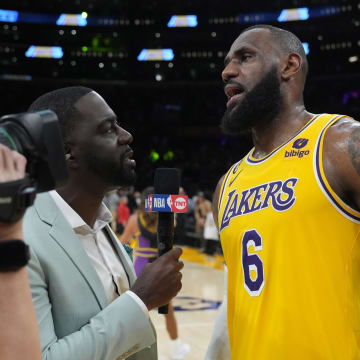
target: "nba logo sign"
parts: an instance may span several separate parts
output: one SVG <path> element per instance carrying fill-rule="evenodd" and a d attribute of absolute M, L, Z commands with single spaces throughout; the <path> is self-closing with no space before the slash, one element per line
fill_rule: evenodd
<path fill-rule="evenodd" d="M 148 211 L 152 211 L 153 205 L 153 194 L 149 194 L 147 198 L 145 198 L 145 210 Z"/>
<path fill-rule="evenodd" d="M 179 213 L 183 213 L 187 212 L 188 208 L 188 197 L 184 195 L 178 195 L 156 194 L 149 194 L 145 199 L 145 211 L 150 212 L 160 212 Z"/>

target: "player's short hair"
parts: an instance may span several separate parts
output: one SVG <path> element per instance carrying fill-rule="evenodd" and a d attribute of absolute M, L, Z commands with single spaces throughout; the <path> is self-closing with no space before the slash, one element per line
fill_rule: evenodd
<path fill-rule="evenodd" d="M 277 43 L 279 45 L 280 49 L 284 54 L 297 53 L 302 59 L 302 65 L 305 77 L 307 75 L 308 69 L 308 63 L 304 48 L 301 42 L 298 37 L 291 32 L 271 25 L 263 24 L 256 24 L 258 25 L 251 26 L 243 30 L 241 34 L 254 29 L 268 29 L 272 37 Z"/>
<path fill-rule="evenodd" d="M 93 89 L 81 86 L 72 86 L 58 89 L 44 94 L 37 98 L 30 106 L 28 110 L 29 112 L 33 112 L 42 110 L 49 109 L 55 112 L 58 118 L 64 141 L 69 134 L 73 131 L 76 125 L 77 121 L 75 121 L 76 117 L 80 115 L 75 106 L 76 102 L 85 95 L 93 91 Z"/>

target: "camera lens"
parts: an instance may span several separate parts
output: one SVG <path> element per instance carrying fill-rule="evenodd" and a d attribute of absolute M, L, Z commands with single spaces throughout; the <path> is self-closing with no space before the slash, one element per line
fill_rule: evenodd
<path fill-rule="evenodd" d="M 0 143 L 6 146 L 12 150 L 20 151 L 17 148 L 15 140 L 4 127 L 0 127 Z"/>
<path fill-rule="evenodd" d="M 14 150 L 20 153 L 25 156 L 24 151 L 24 145 L 30 142 L 29 136 L 27 134 L 25 129 L 19 124 L 10 120 L 6 120 L 0 123 L 0 143 L 6 146 L 12 150 Z M 1 117 L 0 121 L 3 119 Z"/>

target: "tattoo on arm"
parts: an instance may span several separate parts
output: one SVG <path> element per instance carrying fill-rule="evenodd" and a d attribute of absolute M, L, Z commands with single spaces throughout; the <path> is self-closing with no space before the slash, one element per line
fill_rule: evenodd
<path fill-rule="evenodd" d="M 348 145 L 348 150 L 351 157 L 351 160 L 352 164 L 359 175 L 360 175 L 360 128 L 355 128 L 351 134 L 350 139 Z"/>

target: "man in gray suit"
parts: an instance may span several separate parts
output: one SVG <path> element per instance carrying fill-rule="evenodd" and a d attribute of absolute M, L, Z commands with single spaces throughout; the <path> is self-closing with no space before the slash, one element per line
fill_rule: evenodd
<path fill-rule="evenodd" d="M 136 176 L 132 150 L 129 145 L 132 141 L 132 135 L 120 127 L 117 117 L 101 96 L 91 89 L 83 87 L 70 87 L 53 91 L 38 98 L 30 107 L 30 111 L 52 109 L 58 116 L 62 131 L 69 174 L 68 185 L 53 192 L 38 195 L 33 207 L 27 211 L 24 221 L 25 239 L 31 247 L 31 258 L 28 269 L 32 295 L 39 326 L 43 359 L 54 360 L 113 360 L 129 358 L 146 360 L 157 359 L 156 334 L 149 318 L 148 311 L 169 302 L 181 288 L 181 270 L 183 263 L 179 260 L 181 249 L 174 249 L 146 267 L 137 279 L 129 256 L 110 228 L 111 214 L 101 202 L 106 192 L 114 189 L 132 184 Z"/>

